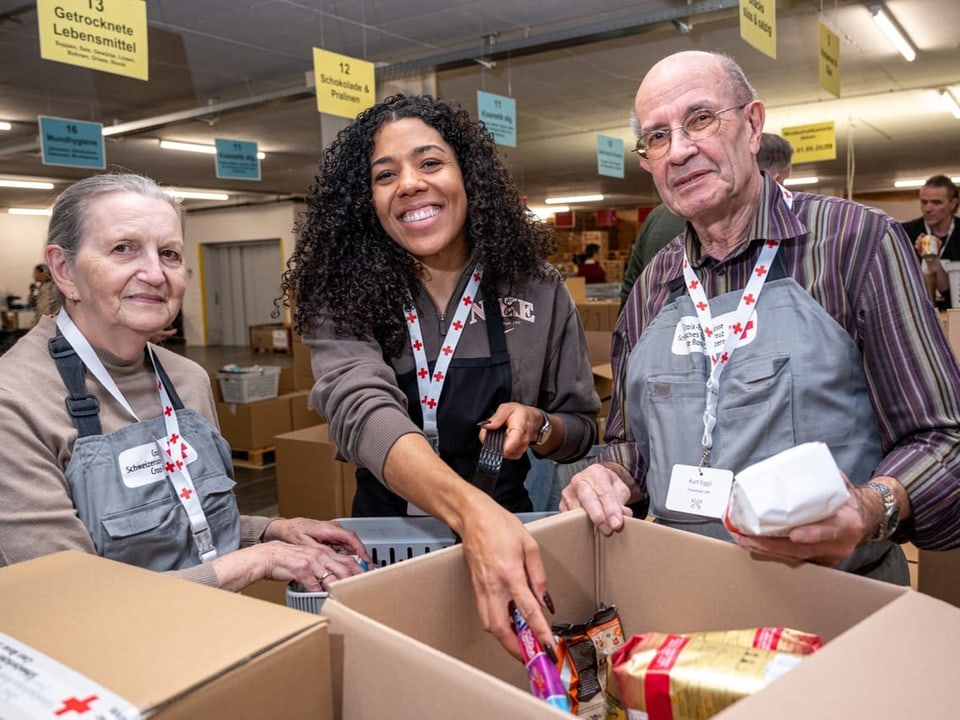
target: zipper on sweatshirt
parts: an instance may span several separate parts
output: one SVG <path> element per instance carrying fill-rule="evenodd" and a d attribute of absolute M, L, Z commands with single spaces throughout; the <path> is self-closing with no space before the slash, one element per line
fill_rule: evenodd
<path fill-rule="evenodd" d="M 438 312 L 438 316 L 439 330 L 441 337 L 445 336 L 446 332 L 446 323 L 445 314 L 441 312 Z"/>

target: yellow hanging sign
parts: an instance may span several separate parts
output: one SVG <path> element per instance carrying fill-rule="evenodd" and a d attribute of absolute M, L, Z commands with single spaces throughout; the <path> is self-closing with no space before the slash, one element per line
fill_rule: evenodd
<path fill-rule="evenodd" d="M 740 0 L 739 4 L 740 26 L 740 34 L 742 39 L 753 47 L 771 58 L 776 59 L 777 55 L 776 0 Z"/>
<path fill-rule="evenodd" d="M 815 161 L 832 160 L 836 158 L 836 148 L 835 125 L 833 121 L 814 124 L 781 128 L 781 135 L 789 141 L 794 150 L 792 158 L 793 165 Z"/>
<path fill-rule="evenodd" d="M 318 112 L 354 119 L 362 111 L 375 103 L 375 71 L 373 63 L 315 48 L 313 48 L 315 88 Z"/>
<path fill-rule="evenodd" d="M 146 3 L 142 0 L 38 0 L 37 7 L 41 58 L 142 80 L 149 80 Z"/>
<path fill-rule="evenodd" d="M 838 98 L 840 97 L 840 49 L 838 36 L 834 33 L 821 21 L 819 25 L 819 80 L 821 87 Z"/>

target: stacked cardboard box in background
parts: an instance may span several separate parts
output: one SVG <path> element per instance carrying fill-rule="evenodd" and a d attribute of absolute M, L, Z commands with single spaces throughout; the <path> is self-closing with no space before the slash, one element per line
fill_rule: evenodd
<path fill-rule="evenodd" d="M 328 425 L 320 424 L 280 435 L 275 438 L 275 446 L 277 466 L 277 490 L 279 515 L 285 517 L 308 517 L 325 520 L 350 517 L 356 485 L 355 475 L 356 469 L 353 465 L 336 460 L 337 448 L 330 438 Z"/>
<path fill-rule="evenodd" d="M 290 353 L 292 348 L 291 333 L 291 328 L 287 325 L 280 323 L 249 325 L 249 342 L 251 350 L 255 352 L 267 352 Z"/>
<path fill-rule="evenodd" d="M 613 330 L 619 315 L 620 304 L 618 300 L 587 300 L 576 304 L 585 331 L 604 331 L 609 332 Z"/>

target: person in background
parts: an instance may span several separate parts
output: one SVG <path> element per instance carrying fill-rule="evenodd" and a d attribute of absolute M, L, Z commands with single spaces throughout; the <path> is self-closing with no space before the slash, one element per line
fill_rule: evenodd
<path fill-rule="evenodd" d="M 604 268 L 597 262 L 597 256 L 600 250 L 600 246 L 595 243 L 588 243 L 585 248 L 583 255 L 579 258 L 577 276 L 585 278 L 586 284 L 601 283 L 606 283 L 606 274 Z"/>
<path fill-rule="evenodd" d="M 790 175 L 792 168 L 792 161 L 793 149 L 789 141 L 777 134 L 764 132 L 761 136 L 759 148 L 756 157 L 757 166 L 778 183 L 782 184 Z"/>
<path fill-rule="evenodd" d="M 196 363 L 147 342 L 173 319 L 180 307 L 185 288 L 181 209 L 153 180 L 132 174 L 108 173 L 87 178 L 71 185 L 57 199 L 50 219 L 45 256 L 63 306 L 56 317 L 46 316 L 0 359 L 0 424 L 6 431 L 0 450 L 0 566 L 71 548 L 235 592 L 260 579 L 300 582 L 308 591 L 324 591 L 334 580 L 362 572 L 357 559 L 370 560 L 357 535 L 330 521 L 240 516 L 233 490 L 231 451 L 220 433 L 208 373 Z"/>
<path fill-rule="evenodd" d="M 38 264 L 34 270 L 34 283 L 31 287 L 31 305 L 35 314 L 34 324 L 37 324 L 43 315 L 54 315 L 60 310 L 60 303 L 55 285 L 45 264 Z"/>
<path fill-rule="evenodd" d="M 648 265 L 655 254 L 684 231 L 685 221 L 672 214 L 667 206 L 661 203 L 652 209 L 645 219 L 631 250 L 621 283 L 620 292 L 621 312 L 630 293 L 643 270 Z"/>
<path fill-rule="evenodd" d="M 929 177 L 919 191 L 922 216 L 902 224 L 905 233 L 913 244 L 924 273 L 934 275 L 937 295 L 935 302 L 938 308 L 945 309 L 952 306 L 949 276 L 940 260 L 946 260 L 954 262 L 960 261 L 960 226 L 956 216 L 960 199 L 957 187 L 949 177 L 941 174 Z M 927 234 L 936 237 L 938 247 L 932 252 L 921 238 Z"/>
<path fill-rule="evenodd" d="M 685 221 L 670 212 L 664 204 L 660 204 L 649 213 L 644 222 L 632 249 L 620 288 L 620 301 L 622 309 L 637 279 L 656 253 L 669 242 L 683 233 L 685 228 Z M 756 157 L 757 166 L 780 184 L 789 177 L 792 167 L 793 148 L 786 139 L 776 134 L 764 132 L 761 136 L 760 148 Z"/>
<path fill-rule="evenodd" d="M 516 657 L 520 656 L 507 608 L 512 599 L 542 642 L 552 646 L 552 634 L 540 606 L 552 607 L 537 544 L 514 513 L 532 508 L 523 483 L 528 467 L 526 452 L 560 461 L 578 460 L 595 444 L 598 403 L 584 333 L 572 298 L 559 272 L 546 262 L 553 243 L 550 229 L 526 209 L 488 130 L 455 103 L 424 96 L 395 95 L 362 112 L 324 151 L 319 171 L 282 284 L 286 300 L 296 304 L 294 325 L 311 351 L 315 384 L 311 396 L 313 407 L 330 422 L 331 434 L 341 456 L 359 467 L 353 514 L 369 516 L 427 513 L 447 523 L 463 541 L 482 624 Z M 504 430 L 503 466 L 492 494 L 470 483 L 486 433 Z"/>
<path fill-rule="evenodd" d="M 28 291 L 28 299 L 26 307 L 32 309 L 36 309 L 36 298 L 41 286 L 45 280 L 49 282 L 49 275 L 45 266 L 43 263 L 35 265 L 32 274 L 32 279 Z"/>
<path fill-rule="evenodd" d="M 617 323 L 612 341 L 614 385 L 604 447 L 597 461 L 575 476 L 564 490 L 560 509 L 583 508 L 603 534 L 620 530 L 633 502 L 648 497 L 655 522 L 730 541 L 721 519 L 734 472 L 809 440 L 825 442 L 851 485 L 849 500 L 831 518 L 792 529 L 788 537 L 737 536 L 736 542 L 749 551 L 792 561 L 808 561 L 908 585 L 907 563 L 899 544 L 908 540 L 927 550 L 960 547 L 960 371 L 931 304 L 920 302 L 926 290 L 901 225 L 878 210 L 834 197 L 786 191 L 756 166 L 766 110 L 737 64 L 722 54 L 683 51 L 660 60 L 644 77 L 635 99 L 636 153 L 670 211 L 688 220 L 684 236 L 661 251 L 642 274 Z M 710 482 L 720 509 L 705 510 L 684 494 L 694 483 Z"/>

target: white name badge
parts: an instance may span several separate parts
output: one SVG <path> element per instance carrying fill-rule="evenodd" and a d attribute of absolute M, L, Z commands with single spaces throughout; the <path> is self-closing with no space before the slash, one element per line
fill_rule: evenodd
<path fill-rule="evenodd" d="M 165 480 L 167 474 L 166 463 L 171 458 L 163 457 L 157 443 L 153 442 L 127 449 L 121 452 L 118 458 L 119 467 L 123 483 L 129 488 L 135 488 Z M 198 458 L 190 443 L 186 443 L 187 447 L 186 456 L 178 459 L 190 464 Z"/>
<path fill-rule="evenodd" d="M 665 505 L 669 510 L 716 519 L 722 519 L 727 507 L 732 486 L 734 474 L 729 470 L 678 464 L 673 467 Z"/>
<path fill-rule="evenodd" d="M 671 349 L 674 355 L 687 355 L 695 353 L 707 354 L 708 350 L 704 347 L 703 334 L 699 320 L 696 316 L 682 316 L 677 323 Z M 722 348 L 726 340 L 727 327 L 734 322 L 735 311 L 717 316 L 714 320 L 714 327 L 717 338 L 717 346 Z M 753 342 L 757 333 L 757 315 L 755 311 L 750 317 L 745 326 L 733 328 L 741 335 L 737 346 L 747 345 Z"/>

